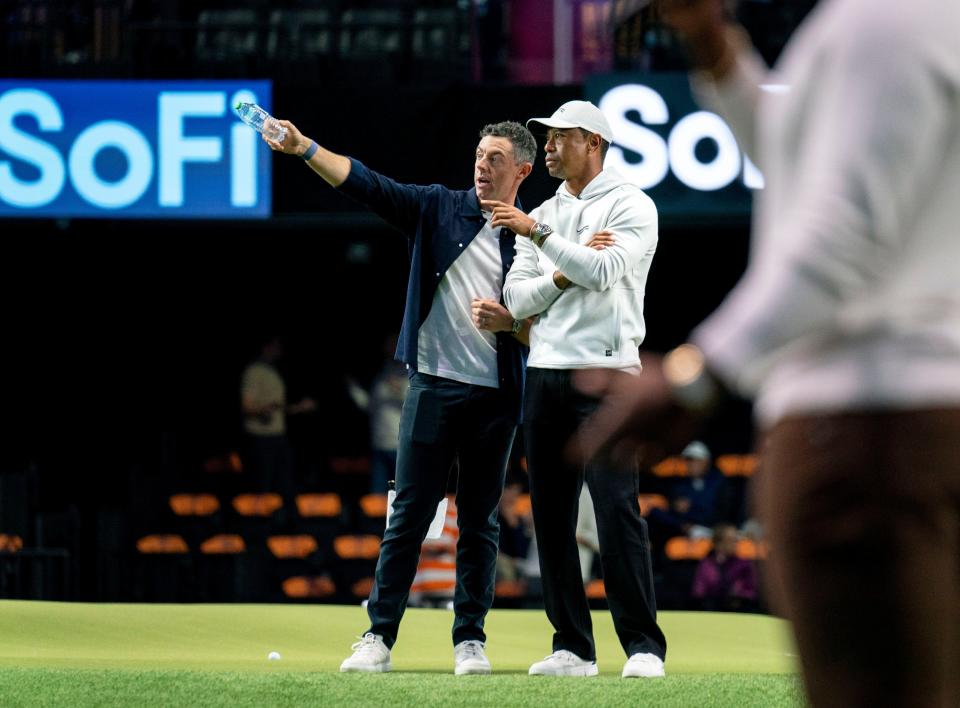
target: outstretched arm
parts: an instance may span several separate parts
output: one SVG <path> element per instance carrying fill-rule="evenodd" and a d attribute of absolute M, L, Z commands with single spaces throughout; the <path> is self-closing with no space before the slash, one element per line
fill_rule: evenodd
<path fill-rule="evenodd" d="M 287 134 L 283 144 L 263 136 L 264 141 L 269 145 L 272 150 L 302 157 L 316 145 L 315 149 L 306 161 L 311 168 L 333 187 L 338 187 L 345 182 L 351 171 L 351 162 L 347 157 L 330 151 L 303 135 L 289 120 L 278 120 L 279 124 L 287 129 Z"/>

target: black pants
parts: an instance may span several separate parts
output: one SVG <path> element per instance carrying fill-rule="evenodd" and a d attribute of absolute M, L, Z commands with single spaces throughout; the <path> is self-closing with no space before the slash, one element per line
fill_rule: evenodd
<path fill-rule="evenodd" d="M 646 524 L 639 514 L 637 469 L 613 469 L 610 464 L 598 460 L 585 467 L 571 465 L 564 456 L 565 446 L 579 426 L 596 407 L 597 401 L 575 392 L 571 385 L 571 371 L 529 368 L 527 372 L 523 421 L 529 471 L 532 504 L 540 561 L 546 613 L 554 627 L 553 650 L 568 650 L 586 660 L 596 660 L 591 618 L 581 576 L 575 532 L 580 491 L 585 478 L 590 490 L 597 518 L 601 561 L 608 602 L 616 631 L 626 654 L 649 653 L 665 658 L 666 640 L 657 623 L 649 541 Z"/>
<path fill-rule="evenodd" d="M 485 641 L 484 620 L 493 600 L 499 534 L 498 507 L 516 426 L 509 396 L 498 390 L 415 373 L 402 410 L 396 474 L 396 493 L 390 523 L 384 535 L 368 607 L 372 633 L 381 635 L 387 647 L 393 647 L 417 567 L 421 546 L 440 499 L 445 495 L 449 472 L 455 459 L 460 459 L 457 495 L 459 538 L 457 546 L 453 638 L 454 645 L 467 640 Z"/>

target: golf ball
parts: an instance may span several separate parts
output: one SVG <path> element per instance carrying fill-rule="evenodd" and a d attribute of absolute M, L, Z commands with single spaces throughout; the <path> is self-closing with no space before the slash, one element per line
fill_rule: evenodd
<path fill-rule="evenodd" d="M 279 660 L 281 657 L 280 653 L 275 651 L 271 651 L 268 655 L 268 660 L 273 661 Z"/>

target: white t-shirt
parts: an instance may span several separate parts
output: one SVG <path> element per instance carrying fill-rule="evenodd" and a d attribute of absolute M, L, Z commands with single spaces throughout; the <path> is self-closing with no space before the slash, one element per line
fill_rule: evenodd
<path fill-rule="evenodd" d="M 449 268 L 437 288 L 429 315 L 418 331 L 418 372 L 462 382 L 495 388 L 499 388 L 496 342 L 495 333 L 479 330 L 472 321 L 471 312 L 472 301 L 475 297 L 492 299 L 499 302 L 503 285 L 502 262 L 499 243 L 499 229 L 490 226 L 488 213 L 483 213 L 487 220 L 481 230 Z"/>

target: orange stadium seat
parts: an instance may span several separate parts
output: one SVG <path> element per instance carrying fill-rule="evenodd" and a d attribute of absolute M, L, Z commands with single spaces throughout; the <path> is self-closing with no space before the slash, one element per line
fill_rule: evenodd
<path fill-rule="evenodd" d="M 137 542 L 137 550 L 142 554 L 183 554 L 188 553 L 189 549 L 183 537 L 177 534 L 154 534 L 140 538 Z"/>
<path fill-rule="evenodd" d="M 374 560 L 379 556 L 380 540 L 376 535 L 342 535 L 335 538 L 334 543 L 334 549 L 337 556 L 346 560 Z"/>
<path fill-rule="evenodd" d="M 601 600 L 606 598 L 604 581 L 601 579 L 595 579 L 588 582 L 585 588 L 586 597 L 589 599 Z"/>
<path fill-rule="evenodd" d="M 218 534 L 205 540 L 200 546 L 201 553 L 209 555 L 223 555 L 244 553 L 246 550 L 246 545 L 242 537 L 236 534 Z"/>
<path fill-rule="evenodd" d="M 353 596 L 360 598 L 367 598 L 372 590 L 374 579 L 371 577 L 365 577 L 358 580 L 352 584 L 351 589 Z"/>
<path fill-rule="evenodd" d="M 383 494 L 367 494 L 360 498 L 359 503 L 361 509 L 367 517 L 376 518 L 383 518 L 386 516 L 387 504 L 387 495 Z"/>
<path fill-rule="evenodd" d="M 342 508 L 341 500 L 338 494 L 332 493 L 309 493 L 298 495 L 295 499 L 299 515 L 306 518 L 311 517 L 332 518 L 340 516 Z"/>
<path fill-rule="evenodd" d="M 234 509 L 242 516 L 255 517 L 268 517 L 272 515 L 283 506 L 283 501 L 280 495 L 275 493 L 265 493 L 263 494 L 242 494 L 235 497 L 232 503 Z"/>
<path fill-rule="evenodd" d="M 739 455 L 730 454 L 719 456 L 716 461 L 716 466 L 725 476 L 738 477 L 748 477 L 753 475 L 759 464 L 759 459 L 757 455 L 753 454 Z"/>
<path fill-rule="evenodd" d="M 286 579 L 282 582 L 283 593 L 288 597 L 296 599 L 317 599 L 331 597 L 336 593 L 336 587 L 333 581 L 327 576 L 294 576 Z"/>
<path fill-rule="evenodd" d="M 23 541 L 20 536 L 11 534 L 0 534 L 0 552 L 15 553 L 23 549 Z"/>
<path fill-rule="evenodd" d="M 526 587 L 524 581 L 514 580 L 502 580 L 495 583 L 495 597 L 506 599 L 523 598 L 526 592 Z"/>
<path fill-rule="evenodd" d="M 673 537 L 668 540 L 665 546 L 665 554 L 668 559 L 673 560 L 699 560 L 705 557 L 710 551 L 712 547 L 712 542 L 709 538 L 690 539 L 686 537 Z"/>
<path fill-rule="evenodd" d="M 219 510 L 220 506 L 219 502 L 215 496 L 211 494 L 196 494 L 183 493 L 172 495 L 169 499 L 169 505 L 176 516 L 209 516 L 215 513 Z"/>
<path fill-rule="evenodd" d="M 761 542 L 757 542 L 751 539 L 744 538 L 737 541 L 736 555 L 741 558 L 750 560 L 765 559 L 767 555 L 767 547 L 765 543 Z"/>
<path fill-rule="evenodd" d="M 655 476 L 662 477 L 680 477 L 687 476 L 687 461 L 681 457 L 669 457 L 662 461 L 652 468 L 652 472 Z"/>
<path fill-rule="evenodd" d="M 298 535 L 275 535 L 267 538 L 267 545 L 272 554 L 277 558 L 284 559 L 303 559 L 315 552 L 318 548 L 317 541 L 311 535 L 302 534 Z"/>
<path fill-rule="evenodd" d="M 654 509 L 668 509 L 669 505 L 665 496 L 658 494 L 640 494 L 638 497 L 638 502 L 642 516 L 646 517 Z"/>

